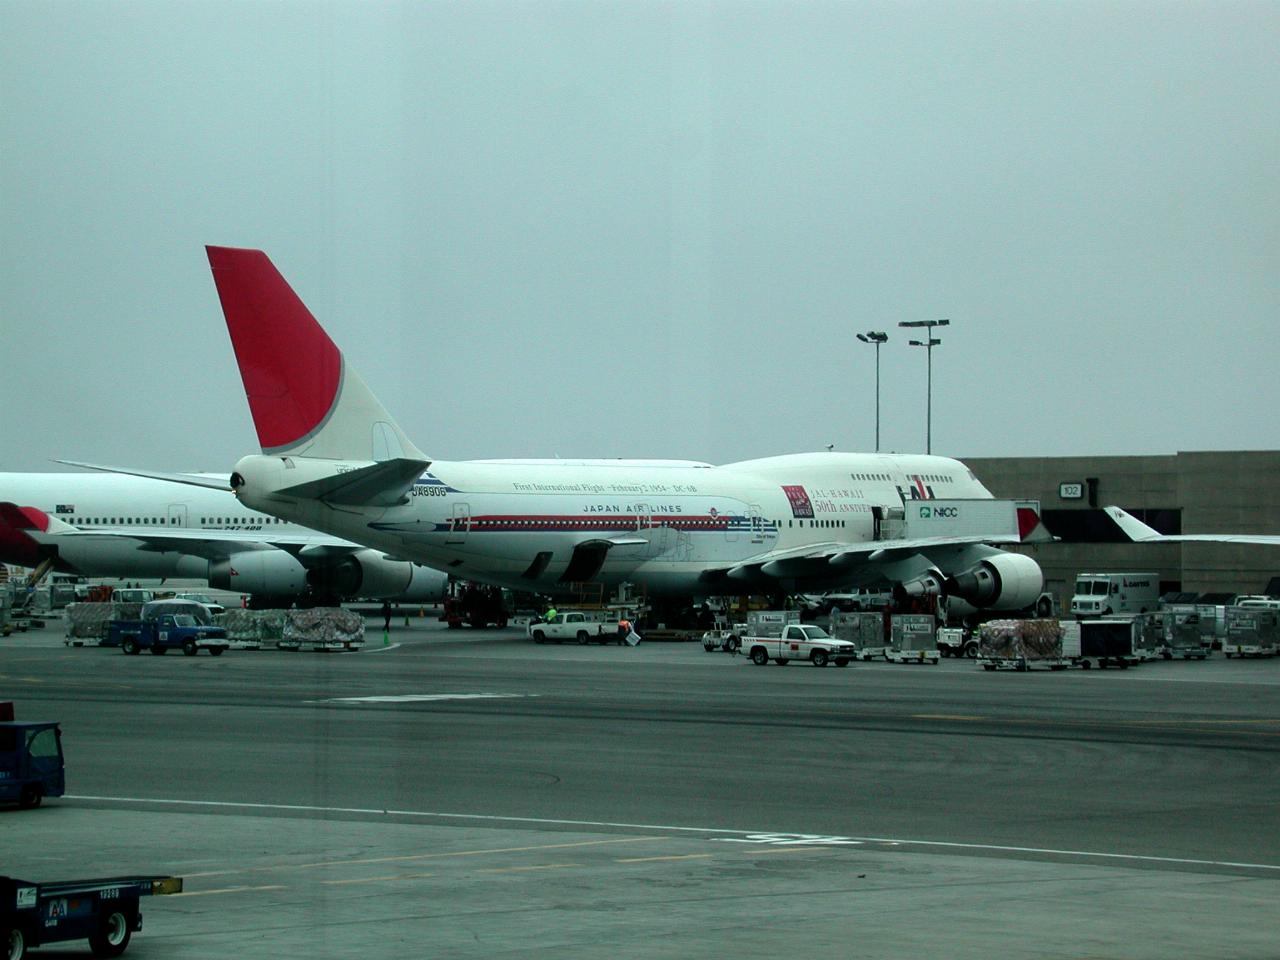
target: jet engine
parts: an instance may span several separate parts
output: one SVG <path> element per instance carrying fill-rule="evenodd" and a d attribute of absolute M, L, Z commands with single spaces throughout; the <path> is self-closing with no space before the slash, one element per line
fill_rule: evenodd
<path fill-rule="evenodd" d="M 210 562 L 208 576 L 210 587 L 248 594 L 259 594 L 282 597 L 305 594 L 307 579 L 305 567 L 290 554 L 277 550 L 261 550 L 236 553 L 225 559 Z"/>
<path fill-rule="evenodd" d="M 943 595 L 946 591 L 945 587 L 946 577 L 939 570 L 932 569 L 913 579 L 903 581 L 894 585 L 893 592 L 895 600 L 901 601 L 907 598 Z"/>
<path fill-rule="evenodd" d="M 947 578 L 944 585 L 946 594 L 960 598 L 979 608 L 1020 609 L 1035 603 L 1043 589 L 1043 575 L 1037 563 L 1031 558 L 1021 554 L 1001 553 L 986 558 L 965 571 Z"/>
<path fill-rule="evenodd" d="M 447 579 L 445 574 L 407 561 L 389 560 L 378 551 L 365 548 L 333 564 L 315 568 L 308 572 L 307 581 L 316 592 L 346 598 L 386 599 L 423 603 L 442 600 Z"/>

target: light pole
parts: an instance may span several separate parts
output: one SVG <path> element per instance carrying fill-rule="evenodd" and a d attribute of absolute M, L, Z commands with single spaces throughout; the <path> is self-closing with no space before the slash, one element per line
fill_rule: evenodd
<path fill-rule="evenodd" d="M 879 453 L 880 439 L 880 371 L 879 356 L 880 346 L 888 340 L 887 333 L 879 331 L 869 331 L 864 334 L 860 333 L 856 335 L 858 340 L 865 343 L 872 343 L 875 347 L 876 358 L 875 417 L 875 451 Z"/>
<path fill-rule="evenodd" d="M 927 416 L 926 453 L 931 454 L 931 353 L 933 347 L 940 344 L 941 340 L 933 337 L 932 332 L 934 327 L 949 325 L 949 319 L 899 322 L 899 327 L 918 328 L 927 328 L 928 336 L 926 340 L 910 340 L 908 345 L 925 347 L 927 351 Z"/>

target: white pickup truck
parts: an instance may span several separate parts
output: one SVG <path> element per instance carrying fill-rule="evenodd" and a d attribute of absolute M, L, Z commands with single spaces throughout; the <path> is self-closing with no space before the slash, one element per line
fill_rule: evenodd
<path fill-rule="evenodd" d="M 742 648 L 756 665 L 766 665 L 771 658 L 780 665 L 785 665 L 792 659 L 807 659 L 815 666 L 822 667 L 833 661 L 839 667 L 845 667 L 856 655 L 857 649 L 854 643 L 831 637 L 823 628 L 812 624 L 792 624 L 784 627 L 780 637 L 747 636 L 742 638 Z"/>
<path fill-rule="evenodd" d="M 605 619 L 600 615 L 575 611 L 558 612 L 551 620 L 535 620 L 528 625 L 528 635 L 536 643 L 575 641 L 584 645 L 592 641 L 604 644 L 617 640 L 617 619 Z"/>

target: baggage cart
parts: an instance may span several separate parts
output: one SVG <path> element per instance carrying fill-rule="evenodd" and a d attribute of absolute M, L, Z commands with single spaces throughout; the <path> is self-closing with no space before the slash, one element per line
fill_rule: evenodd
<path fill-rule="evenodd" d="M 1135 619 L 1137 623 L 1136 652 L 1140 661 L 1144 662 L 1162 657 L 1166 649 L 1163 621 L 1163 617 L 1157 612 L 1138 615 Z"/>
<path fill-rule="evenodd" d="M 94 955 L 114 958 L 125 952 L 133 933 L 141 931 L 143 918 L 139 902 L 142 897 L 181 893 L 182 878 L 167 876 L 126 876 L 54 882 L 35 882 L 0 875 L 0 953 L 9 960 L 22 960 L 29 948 L 73 940 L 87 939 Z"/>
<path fill-rule="evenodd" d="M 1172 605 L 1161 612 L 1161 623 L 1164 635 L 1163 655 L 1166 660 L 1180 657 L 1184 659 L 1206 659 L 1210 653 L 1213 634 L 1213 621 L 1208 622 L 1209 633 L 1206 637 L 1204 618 L 1196 605 Z"/>
<path fill-rule="evenodd" d="M 891 617 L 891 631 L 889 648 L 885 652 L 886 661 L 901 663 L 929 663 L 935 665 L 940 661 L 940 655 L 935 638 L 936 618 L 929 614 L 898 614 Z"/>
<path fill-rule="evenodd" d="M 1079 656 L 1074 661 L 1085 670 L 1095 666 L 1102 668 L 1114 665 L 1123 669 L 1143 661 L 1140 623 L 1135 618 L 1114 618 L 1110 619 L 1078 621 L 1080 636 Z"/>
<path fill-rule="evenodd" d="M 1222 648 L 1226 657 L 1269 657 L 1277 654 L 1277 636 L 1280 632 L 1280 611 L 1264 607 L 1230 606 L 1225 610 L 1226 631 Z"/>
<path fill-rule="evenodd" d="M 858 652 L 858 657 L 865 661 L 885 655 L 888 649 L 885 637 L 885 615 L 879 611 L 849 612 L 834 610 L 830 615 L 830 624 L 827 629 L 832 637 L 854 643 Z"/>

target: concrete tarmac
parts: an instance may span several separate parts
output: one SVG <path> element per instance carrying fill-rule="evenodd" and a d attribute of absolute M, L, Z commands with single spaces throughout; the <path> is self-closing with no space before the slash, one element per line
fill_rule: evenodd
<path fill-rule="evenodd" d="M 1156 662 L 1126 671 L 986 673 L 972 664 L 761 667 L 696 645 L 534 646 L 515 631 L 453 631 L 419 618 L 396 621 L 384 647 L 378 618 L 358 655 L 233 651 L 222 657 L 127 657 L 114 650 L 64 648 L 59 625 L 0 641 L 0 699 L 14 699 L 20 718 L 62 720 L 70 794 L 33 811 L 0 810 L 2 872 L 34 880 L 161 871 L 185 877 L 186 893 L 145 903 L 146 927 L 129 949 L 135 957 L 608 957 L 1238 957 L 1275 958 L 1280 937 L 1280 778 L 1280 661 Z M 45 957 L 86 955 L 78 946 L 39 951 Z"/>

